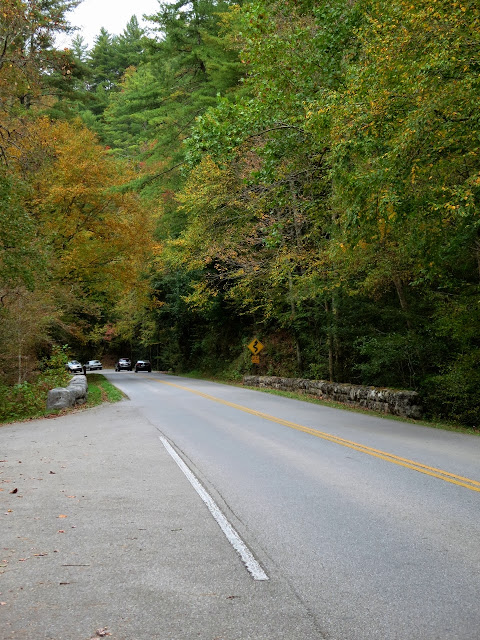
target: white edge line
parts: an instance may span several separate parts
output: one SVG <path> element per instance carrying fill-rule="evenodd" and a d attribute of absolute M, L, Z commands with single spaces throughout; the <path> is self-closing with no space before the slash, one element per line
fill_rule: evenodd
<path fill-rule="evenodd" d="M 269 580 L 269 578 L 253 555 L 211 497 L 204 488 L 189 468 L 173 448 L 165 437 L 159 436 L 160 439 L 165 448 L 183 472 L 197 493 L 201 498 L 233 547 L 237 551 L 249 572 L 255 580 L 262 581 Z"/>

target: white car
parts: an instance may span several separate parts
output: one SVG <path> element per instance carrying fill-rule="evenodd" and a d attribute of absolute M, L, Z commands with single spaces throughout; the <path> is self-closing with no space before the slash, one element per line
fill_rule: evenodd
<path fill-rule="evenodd" d="M 96 370 L 101 370 L 102 368 L 102 363 L 98 360 L 91 360 L 84 364 L 85 370 L 89 371 Z"/>
<path fill-rule="evenodd" d="M 78 373 L 82 374 L 83 373 L 83 369 L 81 363 L 75 360 L 72 360 L 67 363 L 66 367 L 69 372 L 73 374 L 77 374 Z"/>

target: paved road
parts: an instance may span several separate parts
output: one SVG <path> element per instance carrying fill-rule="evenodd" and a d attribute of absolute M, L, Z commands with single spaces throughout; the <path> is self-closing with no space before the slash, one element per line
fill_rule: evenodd
<path fill-rule="evenodd" d="M 331 409 L 225 385 L 163 375 L 105 372 L 108 378 L 128 394 L 130 400 L 61 418 L 0 427 L 0 489 L 0 602 L 0 640 L 87 640 L 105 628 L 114 640 L 311 640 L 480 640 L 480 439 Z M 228 521 L 226 536 L 214 518 L 218 509 Z M 255 564 L 247 569 L 248 557 L 239 557 L 246 547 Z"/>

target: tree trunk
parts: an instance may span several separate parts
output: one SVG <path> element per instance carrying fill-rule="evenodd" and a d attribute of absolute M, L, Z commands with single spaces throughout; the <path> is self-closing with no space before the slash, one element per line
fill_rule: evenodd
<path fill-rule="evenodd" d="M 334 359 L 334 373 L 336 376 L 337 381 L 342 381 L 343 373 L 341 366 L 340 341 L 338 335 L 338 305 L 335 296 L 332 296 L 332 335 L 333 339 Z"/>
<path fill-rule="evenodd" d="M 295 302 L 293 296 L 293 284 L 291 271 L 290 270 L 288 277 L 289 293 L 291 313 L 291 317 L 292 333 L 294 340 L 296 355 L 297 367 L 300 374 L 303 368 L 302 355 L 300 346 L 297 335 L 296 326 L 295 328 L 296 313 Z"/>
<path fill-rule="evenodd" d="M 327 317 L 327 341 L 328 351 L 329 373 L 329 381 L 332 382 L 334 381 L 334 343 L 330 318 L 330 307 L 328 301 L 325 301 L 325 310 Z"/>
<path fill-rule="evenodd" d="M 302 230 L 302 226 L 297 206 L 297 200 L 293 181 L 291 178 L 289 182 L 290 187 L 291 205 L 291 209 L 293 218 L 297 250 L 300 252 L 303 248 Z"/>
<path fill-rule="evenodd" d="M 397 275 L 393 276 L 393 280 L 402 311 L 405 313 L 406 322 L 408 329 L 412 328 L 409 316 L 409 306 L 405 296 L 404 286 L 401 278 Z"/>
<path fill-rule="evenodd" d="M 475 253 L 477 264 L 478 273 L 479 277 L 479 282 L 480 280 L 480 239 L 477 239 L 475 242 Z"/>

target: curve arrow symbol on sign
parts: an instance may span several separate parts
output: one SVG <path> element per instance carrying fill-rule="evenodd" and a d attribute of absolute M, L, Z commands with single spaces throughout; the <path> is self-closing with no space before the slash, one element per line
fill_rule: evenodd
<path fill-rule="evenodd" d="M 259 340 L 255 338 L 248 346 L 248 349 L 255 355 L 259 354 L 260 352 L 264 347 L 264 346 Z"/>

